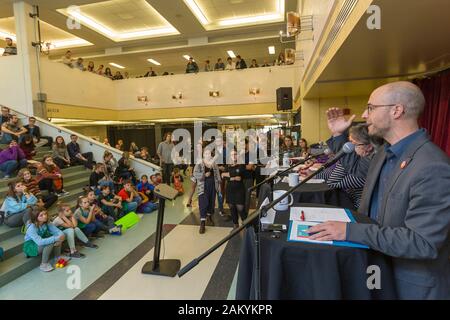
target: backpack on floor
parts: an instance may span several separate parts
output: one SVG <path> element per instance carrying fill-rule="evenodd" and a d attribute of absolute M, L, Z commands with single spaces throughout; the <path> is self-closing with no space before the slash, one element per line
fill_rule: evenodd
<path fill-rule="evenodd" d="M 129 229 L 139 222 L 140 218 L 135 212 L 130 212 L 115 222 L 116 227 L 117 226 L 122 225 L 122 232 L 123 232 Z"/>

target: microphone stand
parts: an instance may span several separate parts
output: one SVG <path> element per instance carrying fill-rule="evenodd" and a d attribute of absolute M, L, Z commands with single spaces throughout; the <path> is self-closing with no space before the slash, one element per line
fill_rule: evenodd
<path fill-rule="evenodd" d="M 316 171 L 306 177 L 298 184 L 285 193 L 280 197 L 255 211 L 243 221 L 242 225 L 234 230 L 228 235 L 221 240 L 201 255 L 190 262 L 178 272 L 178 276 L 181 277 L 192 269 L 200 262 L 226 242 L 235 236 L 252 223 L 255 219 L 260 217 L 260 214 L 266 214 L 268 210 L 272 208 L 294 192 L 308 181 L 324 170 L 329 167 L 342 157 L 344 154 L 339 157 L 337 157 L 325 164 Z M 255 283 L 255 299 L 261 300 L 261 277 L 259 256 L 260 246 L 259 237 L 255 242 L 257 246 L 256 251 L 256 262 L 255 270 L 256 268 Z M 259 231 L 254 234 L 257 235 Z"/>

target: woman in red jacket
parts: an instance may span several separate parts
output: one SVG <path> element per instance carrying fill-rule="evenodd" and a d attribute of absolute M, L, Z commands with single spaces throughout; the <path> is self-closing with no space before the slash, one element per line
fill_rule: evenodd
<path fill-rule="evenodd" d="M 45 155 L 42 162 L 38 167 L 37 172 L 37 179 L 39 182 L 39 188 L 42 190 L 47 190 L 50 192 L 56 192 L 58 196 L 69 194 L 63 188 L 63 180 L 61 171 L 59 167 L 54 163 L 51 155 Z"/>

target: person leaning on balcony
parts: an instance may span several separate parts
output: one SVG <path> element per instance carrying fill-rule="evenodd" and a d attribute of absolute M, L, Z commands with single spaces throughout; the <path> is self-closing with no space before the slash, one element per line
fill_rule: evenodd
<path fill-rule="evenodd" d="M 104 65 L 100 65 L 96 72 L 98 75 L 104 75 L 104 71 L 103 68 L 104 70 Z"/>
<path fill-rule="evenodd" d="M 227 63 L 225 67 L 225 70 L 234 70 L 236 67 L 234 62 L 233 62 L 231 57 L 228 57 L 227 59 Z"/>
<path fill-rule="evenodd" d="M 219 58 L 218 59 L 214 67 L 214 71 L 220 71 L 225 70 L 225 65 L 222 60 L 223 59 Z"/>
<path fill-rule="evenodd" d="M 95 72 L 95 66 L 93 61 L 89 61 L 87 69 L 87 71 L 92 72 L 96 73 Z"/>
<path fill-rule="evenodd" d="M 4 51 L 3 56 L 16 55 L 17 55 L 17 47 L 13 44 L 13 40 L 11 38 L 7 37 L 5 38 L 6 46 L 4 49 Z"/>
<path fill-rule="evenodd" d="M 212 70 L 212 68 L 210 64 L 210 60 L 206 60 L 205 62 L 204 71 L 207 72 L 213 71 Z"/>
<path fill-rule="evenodd" d="M 196 62 L 194 61 L 193 57 L 190 57 L 186 67 L 186 73 L 195 73 L 199 72 L 199 68 Z"/>
<path fill-rule="evenodd" d="M 246 69 L 247 67 L 246 63 L 244 59 L 242 59 L 240 55 L 237 55 L 236 58 L 237 60 L 236 61 L 235 68 L 238 69 Z"/>
<path fill-rule="evenodd" d="M 72 54 L 70 50 L 69 49 L 63 57 L 62 60 L 63 63 L 72 68 L 73 66 L 74 61 L 76 61 L 72 58 Z"/>
<path fill-rule="evenodd" d="M 151 68 L 153 67 L 149 67 L 149 71 L 143 76 L 146 77 L 153 77 L 157 76 L 156 72 Z"/>

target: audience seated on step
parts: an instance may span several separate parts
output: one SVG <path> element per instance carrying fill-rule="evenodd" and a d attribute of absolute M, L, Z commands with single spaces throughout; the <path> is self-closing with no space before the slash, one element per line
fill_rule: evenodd
<path fill-rule="evenodd" d="M 159 173 L 156 173 L 150 176 L 150 180 L 153 185 L 156 186 L 162 183 L 162 177 L 161 173 L 157 172 Z"/>
<path fill-rule="evenodd" d="M 0 211 L 4 212 L 4 224 L 10 227 L 19 227 L 25 224 L 29 220 L 31 212 L 33 206 L 37 204 L 38 200 L 32 193 L 28 192 L 26 186 L 20 181 L 13 181 L 8 183 L 8 190 L 7 195 L 0 210 Z"/>
<path fill-rule="evenodd" d="M 0 126 L 4 124 L 2 123 L 8 122 L 10 117 L 11 117 L 10 110 L 8 107 L 1 105 L 0 123 Z M 1 136 L 1 132 L 0 134 Z"/>
<path fill-rule="evenodd" d="M 116 160 L 111 152 L 107 150 L 105 150 L 103 157 L 103 163 L 105 166 L 105 176 L 107 176 L 109 180 L 114 180 L 114 175 L 116 170 L 118 166 L 117 160 Z"/>
<path fill-rule="evenodd" d="M 94 168 L 90 176 L 89 183 L 90 188 L 94 191 L 96 195 L 100 194 L 101 187 L 105 185 L 109 186 L 113 191 L 114 189 L 114 185 L 113 181 L 109 175 L 105 175 L 106 169 L 105 165 L 102 163 L 97 163 Z"/>
<path fill-rule="evenodd" d="M 152 160 L 148 151 L 148 148 L 146 147 L 142 147 L 140 153 L 139 151 L 136 155 L 135 154 L 136 158 L 141 159 L 148 162 L 151 162 Z"/>
<path fill-rule="evenodd" d="M 103 235 L 99 234 L 100 231 L 104 231 L 109 232 L 110 229 L 99 220 L 96 219 L 96 211 L 99 209 L 94 206 L 91 206 L 88 197 L 84 196 L 78 198 L 77 207 L 75 211 L 74 215 L 78 222 L 78 226 L 84 233 L 88 238 L 93 237 L 103 237 Z"/>
<path fill-rule="evenodd" d="M 12 140 L 9 144 L 7 148 L 6 148 L 0 152 L 0 173 L 2 173 L 4 179 L 8 179 L 18 170 L 27 166 L 27 161 L 26 157 L 24 153 L 20 148 L 15 140 Z"/>
<path fill-rule="evenodd" d="M 3 123 L 1 127 L 2 135 L 2 139 L 1 137 L 0 143 L 4 144 L 8 144 L 9 143 L 13 140 L 21 141 L 21 138 L 27 131 L 24 127 L 19 124 L 19 120 L 17 116 L 18 115 L 12 114 L 9 118 L 7 122 Z"/>
<path fill-rule="evenodd" d="M 110 234 L 117 235 L 121 235 L 121 226 L 116 226 L 114 223 L 114 217 L 108 215 L 101 210 L 100 203 L 97 197 L 94 192 L 95 191 L 90 190 L 86 190 L 85 195 L 88 199 L 90 206 L 94 208 L 94 213 L 96 221 L 99 221 L 103 225 L 99 224 L 101 231 L 106 232 Z"/>
<path fill-rule="evenodd" d="M 123 152 L 122 157 L 118 162 L 118 166 L 115 172 L 115 177 L 116 177 L 118 181 L 123 180 L 127 180 L 131 179 L 134 186 L 137 182 L 136 175 L 134 171 L 134 168 L 131 167 L 131 163 L 130 156 L 129 152 Z"/>
<path fill-rule="evenodd" d="M 101 186 L 101 192 L 98 196 L 98 202 L 99 200 L 101 210 L 106 214 L 114 218 L 114 220 L 118 220 L 121 215 L 123 207 L 122 206 L 122 198 L 119 196 L 114 194 L 110 187 L 107 185 Z"/>
<path fill-rule="evenodd" d="M 27 191 L 35 196 L 38 200 L 37 205 L 41 206 L 48 209 L 59 199 L 54 193 L 43 194 L 40 189 L 38 180 L 34 177 L 32 175 L 29 169 L 23 167 L 18 173 L 18 177 L 19 181 L 23 183 L 26 187 Z"/>
<path fill-rule="evenodd" d="M 73 134 L 71 134 L 70 139 L 71 137 L 71 141 L 67 146 L 67 150 L 70 158 L 71 164 L 72 165 L 76 165 L 81 164 L 85 166 L 87 168 L 92 170 L 93 166 L 93 154 L 92 152 L 88 152 L 82 153 L 79 144 L 77 143 L 78 137 L 77 135 Z"/>
<path fill-rule="evenodd" d="M 140 152 L 138 151 L 140 151 L 138 146 L 137 145 L 133 140 L 130 144 L 129 150 L 130 154 L 135 155 L 137 155 L 135 154 Z"/>
<path fill-rule="evenodd" d="M 54 163 L 52 157 L 49 155 L 45 155 L 41 163 L 37 168 L 37 179 L 39 182 L 39 188 L 42 190 L 46 190 L 51 193 L 55 193 L 59 196 L 63 196 L 69 194 L 64 190 L 64 186 L 63 177 L 60 168 Z"/>
<path fill-rule="evenodd" d="M 246 63 L 244 59 L 242 59 L 240 55 L 237 55 L 236 58 L 235 69 L 246 69 L 247 67 Z"/>
<path fill-rule="evenodd" d="M 142 201 L 137 191 L 133 186 L 133 183 L 129 180 L 125 180 L 123 183 L 123 188 L 118 192 L 118 196 L 120 196 L 122 200 L 123 215 L 124 214 L 126 214 L 130 212 L 137 212 L 138 207 Z"/>
<path fill-rule="evenodd" d="M 35 207 L 30 214 L 30 220 L 26 226 L 25 242 L 23 246 L 23 251 L 27 257 L 35 257 L 42 255 L 40 270 L 46 272 L 54 270 L 54 268 L 50 262 L 50 255 L 54 252 L 55 261 L 57 261 L 61 258 L 68 259 L 65 257 L 61 256 L 61 250 L 62 244 L 65 239 L 64 233 L 52 224 L 50 223 L 47 211 L 43 208 Z"/>
<path fill-rule="evenodd" d="M 36 154 L 36 152 L 33 137 L 30 135 L 29 134 L 25 134 L 20 144 L 19 145 L 20 149 L 24 152 L 25 158 L 28 160 L 33 160 L 33 158 Z"/>
<path fill-rule="evenodd" d="M 122 139 L 120 139 L 117 141 L 117 145 L 116 143 L 115 148 L 121 151 L 124 151 L 124 144 Z"/>
<path fill-rule="evenodd" d="M 27 130 L 27 134 L 29 134 L 33 137 L 34 143 L 36 147 L 48 146 L 52 146 L 53 138 L 49 136 L 41 136 L 40 129 L 40 127 L 36 125 L 36 118 L 34 117 L 29 117 L 28 120 L 28 124 L 23 127 Z"/>
<path fill-rule="evenodd" d="M 52 155 L 54 163 L 60 168 L 62 169 L 70 166 L 70 159 L 64 139 L 62 136 L 57 136 L 54 143 L 52 145 L 52 149 L 53 153 Z"/>
<path fill-rule="evenodd" d="M 153 192 L 155 186 L 148 182 L 148 178 L 146 174 L 141 176 L 141 181 L 137 184 L 136 189 L 142 201 L 140 205 L 137 210 L 138 212 L 143 213 L 150 213 L 157 209 L 159 205 L 155 202 L 155 198 Z"/>
<path fill-rule="evenodd" d="M 78 222 L 75 218 L 73 213 L 69 205 L 65 204 L 60 204 L 58 207 L 58 216 L 52 221 L 53 225 L 63 232 L 66 238 L 67 242 L 69 246 L 70 252 L 69 256 L 72 258 L 83 258 L 86 256 L 78 251 L 75 244 L 75 240 L 77 239 L 86 247 L 94 248 L 98 248 L 98 246 L 92 243 L 81 230 L 78 226 Z"/>

